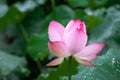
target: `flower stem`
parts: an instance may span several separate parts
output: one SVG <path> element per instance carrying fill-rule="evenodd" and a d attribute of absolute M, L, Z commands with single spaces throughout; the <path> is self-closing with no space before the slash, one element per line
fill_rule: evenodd
<path fill-rule="evenodd" d="M 69 80 L 71 80 L 71 71 L 72 67 L 71 62 L 72 64 L 72 56 L 70 56 L 69 59 L 68 68 L 69 76 Z"/>
<path fill-rule="evenodd" d="M 40 62 L 38 61 L 36 61 L 37 66 L 39 70 L 39 72 L 41 72 L 42 66 Z"/>
<path fill-rule="evenodd" d="M 54 11 L 55 7 L 55 0 L 49 0 L 51 1 L 52 8 Z"/>
<path fill-rule="evenodd" d="M 29 42 L 28 34 L 24 28 L 24 27 L 21 23 L 20 25 L 20 29 L 27 43 L 28 43 L 28 40 Z"/>
<path fill-rule="evenodd" d="M 20 29 L 27 43 L 29 42 L 29 36 L 24 27 L 22 24 L 19 24 Z M 37 66 L 40 73 L 42 67 L 41 63 L 38 61 L 36 61 Z"/>

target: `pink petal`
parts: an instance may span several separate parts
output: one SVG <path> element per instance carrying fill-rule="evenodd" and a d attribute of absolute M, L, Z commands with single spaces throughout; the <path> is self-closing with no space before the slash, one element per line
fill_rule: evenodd
<path fill-rule="evenodd" d="M 64 43 L 65 42 L 57 41 L 55 42 L 49 42 L 48 45 L 49 48 L 54 55 L 58 57 L 69 57 L 71 55 L 68 49 Z"/>
<path fill-rule="evenodd" d="M 75 58 L 78 63 L 88 66 L 94 66 L 94 64 L 93 64 L 89 61 L 81 59 L 79 59 Z"/>
<path fill-rule="evenodd" d="M 94 44 L 89 45 L 84 48 L 84 49 L 74 55 L 82 57 L 86 57 L 90 56 L 95 55 L 102 50 L 102 48 L 106 45 L 102 43 L 103 44 L 98 44 L 94 43 Z"/>
<path fill-rule="evenodd" d="M 67 25 L 65 29 L 65 33 L 70 33 L 68 32 L 76 30 L 76 28 L 80 28 L 80 24 L 79 26 L 80 23 L 78 22 L 74 23 L 76 22 L 73 20 L 71 20 Z"/>
<path fill-rule="evenodd" d="M 74 25 L 74 21 L 72 19 L 67 25 L 64 31 L 63 36 L 63 41 L 66 42 L 68 37 L 70 33 L 76 29 L 77 28 L 72 26 Z M 76 28 L 74 29 L 72 28 Z"/>
<path fill-rule="evenodd" d="M 72 31 L 76 31 L 74 30 L 79 29 L 81 28 L 81 30 L 84 30 L 82 31 L 86 33 L 86 27 L 84 23 L 85 22 L 83 22 L 78 19 L 76 20 L 71 20 L 67 25 L 65 29 L 65 32 L 63 33 L 67 34 Z"/>
<path fill-rule="evenodd" d="M 75 53 L 79 51 L 86 45 L 87 41 L 87 34 L 82 31 L 78 29 L 77 29 L 73 32 L 72 32 L 66 36 L 65 42 L 70 51 L 74 54 Z"/>
<path fill-rule="evenodd" d="M 63 62 L 64 58 L 57 58 L 47 64 L 46 66 L 55 66 L 61 64 Z"/>
<path fill-rule="evenodd" d="M 53 21 L 50 22 L 48 32 L 50 40 L 51 41 L 61 41 L 63 33 L 64 33 L 64 29 L 63 25 L 62 25 L 59 23 L 53 20 Z"/>
<path fill-rule="evenodd" d="M 84 22 L 81 22 L 80 25 L 82 27 L 80 27 L 82 31 L 86 33 L 86 27 Z"/>
<path fill-rule="evenodd" d="M 94 55 L 83 57 L 75 55 L 73 56 L 76 57 L 79 59 L 90 61 L 97 59 L 97 55 Z"/>

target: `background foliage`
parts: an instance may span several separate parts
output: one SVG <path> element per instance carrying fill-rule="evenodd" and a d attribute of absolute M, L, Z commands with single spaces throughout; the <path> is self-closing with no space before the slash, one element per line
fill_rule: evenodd
<path fill-rule="evenodd" d="M 99 58 L 93 62 L 96 66 L 94 67 L 89 67 L 81 65 L 77 63 L 73 60 L 72 63 L 72 69 L 70 74 L 72 75 L 72 80 L 119 80 L 120 78 L 120 1 L 118 0 L 0 0 L 0 80 L 54 80 L 68 80 L 68 63 L 67 59 L 62 65 L 54 67 L 46 67 L 45 65 L 50 61 L 55 58 L 49 51 L 48 48 L 47 44 L 49 40 L 48 39 L 47 28 L 48 30 L 48 25 L 51 20 L 55 20 L 59 22 L 65 26 L 68 22 L 69 20 L 74 19 L 80 19 L 86 23 L 87 31 L 89 38 L 88 44 L 96 42 L 100 43 L 102 42 L 106 43 L 106 47 L 98 54 Z"/>

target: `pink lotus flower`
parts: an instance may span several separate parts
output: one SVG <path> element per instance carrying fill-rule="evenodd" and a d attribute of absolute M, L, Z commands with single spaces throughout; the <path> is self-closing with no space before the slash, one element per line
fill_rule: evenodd
<path fill-rule="evenodd" d="M 103 43 L 99 44 L 97 43 L 91 44 L 86 46 L 87 41 L 88 37 L 86 32 L 86 28 L 85 23 L 79 20 L 71 20 L 67 25 L 65 29 L 64 26 L 57 22 L 53 20 L 53 21 L 50 22 L 48 32 L 49 37 L 50 41 L 48 44 L 48 46 L 50 50 L 54 55 L 58 57 L 59 58 L 54 59 L 54 60 L 47 64 L 47 66 L 53 66 L 58 65 L 62 63 L 65 57 L 66 58 L 72 56 L 76 59 L 76 61 L 84 65 L 90 66 L 94 66 L 93 65 L 91 61 L 97 58 L 97 53 L 101 51 L 101 49 L 106 45 Z"/>

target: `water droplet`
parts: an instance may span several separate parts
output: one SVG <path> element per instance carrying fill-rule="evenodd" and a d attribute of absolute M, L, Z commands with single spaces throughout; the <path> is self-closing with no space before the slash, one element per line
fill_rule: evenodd
<path fill-rule="evenodd" d="M 116 69 L 117 72 L 120 70 Z"/>
<path fill-rule="evenodd" d="M 112 65 L 116 64 L 115 63 L 115 58 L 112 58 Z"/>
<path fill-rule="evenodd" d="M 85 74 L 84 78 L 88 77 L 86 76 Z"/>

